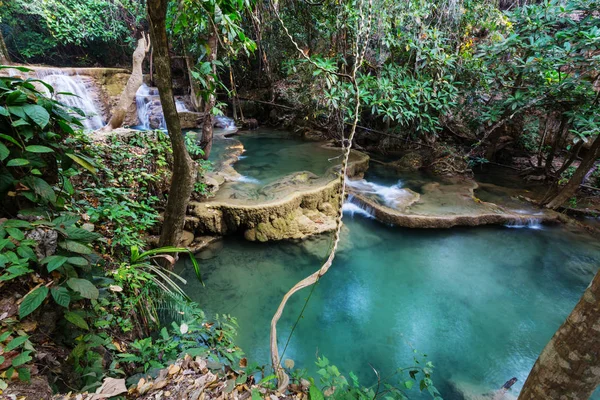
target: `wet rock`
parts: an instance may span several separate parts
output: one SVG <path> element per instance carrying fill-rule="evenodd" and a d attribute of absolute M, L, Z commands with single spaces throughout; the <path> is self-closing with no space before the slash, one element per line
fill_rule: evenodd
<path fill-rule="evenodd" d="M 258 129 L 259 125 L 257 120 L 253 118 L 248 118 L 250 119 L 245 119 L 242 123 L 242 129 L 247 130 L 253 130 Z"/>
<path fill-rule="evenodd" d="M 184 230 L 181 237 L 180 244 L 181 247 L 188 247 L 194 240 L 194 233 Z"/>
<path fill-rule="evenodd" d="M 417 152 L 408 153 L 398 160 L 388 163 L 387 165 L 392 168 L 398 171 L 415 171 L 420 169 L 424 167 L 425 163 L 425 157 L 421 153 Z"/>
<path fill-rule="evenodd" d="M 324 133 L 314 130 L 307 130 L 302 133 L 302 138 L 305 140 L 318 142 L 326 140 Z"/>
<path fill-rule="evenodd" d="M 198 127 L 202 122 L 204 118 L 204 114 L 203 113 L 188 111 L 179 111 L 178 114 L 180 120 L 181 128 L 184 129 L 192 129 Z"/>

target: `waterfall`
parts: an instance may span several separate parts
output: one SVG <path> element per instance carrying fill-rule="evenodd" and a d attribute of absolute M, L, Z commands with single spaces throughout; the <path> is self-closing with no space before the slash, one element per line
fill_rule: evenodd
<path fill-rule="evenodd" d="M 189 111 L 187 108 L 186 104 L 181 100 L 177 99 L 176 101 L 175 99 L 177 113 L 178 112 L 185 112 Z"/>
<path fill-rule="evenodd" d="M 514 228 L 518 229 L 525 228 L 536 230 L 540 230 L 544 228 L 541 222 L 541 219 L 532 217 L 530 218 L 525 218 L 521 220 L 512 222 L 508 224 L 505 225 L 505 227 L 510 228 Z"/>
<path fill-rule="evenodd" d="M 234 120 L 226 116 L 220 115 L 218 115 L 214 117 L 214 127 L 223 129 L 227 130 L 231 130 L 236 129 L 235 122 Z"/>
<path fill-rule="evenodd" d="M 353 217 L 357 214 L 367 218 L 371 219 L 375 218 L 373 211 L 370 207 L 364 206 L 358 203 L 355 199 L 353 195 L 349 194 L 347 199 L 344 203 L 342 207 L 342 211 L 347 214 Z"/>
<path fill-rule="evenodd" d="M 103 127 L 104 123 L 96 106 L 93 99 L 90 95 L 83 80 L 77 75 L 66 75 L 61 69 L 45 69 L 36 71 L 37 77 L 52 86 L 53 86 L 55 93 L 70 93 L 74 95 L 57 94 L 56 99 L 64 104 L 71 107 L 75 107 L 80 109 L 85 113 L 86 118 L 81 120 L 86 130 L 94 130 Z"/>
<path fill-rule="evenodd" d="M 407 195 L 407 191 L 401 188 L 402 183 L 400 181 L 392 186 L 385 186 L 370 182 L 364 179 L 354 180 L 346 179 L 346 185 L 360 193 L 377 195 L 383 202 L 387 206 L 393 208 L 397 207 L 399 203 L 399 200 Z"/>
<path fill-rule="evenodd" d="M 136 93 L 136 100 L 137 114 L 141 127 L 146 130 L 155 129 L 166 129 L 166 122 L 165 122 L 159 97 L 158 90 L 150 87 L 145 84 L 142 84 Z"/>

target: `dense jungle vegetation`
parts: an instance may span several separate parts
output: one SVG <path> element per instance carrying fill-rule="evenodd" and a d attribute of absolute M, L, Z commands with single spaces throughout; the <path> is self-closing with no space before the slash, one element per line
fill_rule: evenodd
<path fill-rule="evenodd" d="M 572 216 L 599 217 L 600 205 L 600 3 L 595 0 L 319 0 L 0 0 L 0 389 L 0 393 L 23 395 L 27 398 L 48 398 L 57 393 L 97 392 L 104 395 L 143 396 L 148 375 L 156 379 L 160 371 L 195 359 L 199 370 L 212 374 L 223 398 L 274 398 L 342 399 L 442 397 L 436 386 L 433 362 L 419 352 L 391 377 L 379 377 L 373 386 L 359 380 L 356 375 L 320 355 L 317 376 L 294 369 L 294 363 L 278 359 L 276 320 L 273 366 L 257 365 L 236 344 L 236 320 L 228 315 L 207 316 L 182 288 L 186 281 L 172 270 L 178 260 L 193 269 L 200 282 L 205 272 L 184 240 L 189 200 L 201 202 L 214 196 L 209 173 L 218 168 L 212 158 L 215 117 L 228 113 L 242 127 L 258 123 L 285 129 L 311 140 L 332 140 L 342 150 L 340 206 L 336 208 L 333 251 L 305 287 L 317 282 L 331 266 L 340 237 L 345 178 L 351 147 L 385 160 L 399 158 L 398 166 L 425 169 L 439 175 L 467 176 L 491 166 L 517 171 L 524 182 L 545 188 L 525 200 L 536 206 Z M 600 383 L 600 344 L 597 333 L 600 316 L 600 276 L 596 276 L 580 301 L 539 358 L 518 399 L 589 398 Z M 127 69 L 128 78 L 107 125 L 93 133 L 84 129 L 85 112 L 63 100 L 67 96 L 34 73 L 39 66 Z M 117 132 L 141 85 L 157 86 L 166 130 Z M 190 110 L 202 114 L 201 139 L 182 128 L 174 96 L 188 96 Z M 575 368 L 562 368 L 561 361 L 569 357 L 584 360 Z M 217 398 L 207 388 L 205 398 Z M 183 81 L 185 90 L 173 83 Z"/>

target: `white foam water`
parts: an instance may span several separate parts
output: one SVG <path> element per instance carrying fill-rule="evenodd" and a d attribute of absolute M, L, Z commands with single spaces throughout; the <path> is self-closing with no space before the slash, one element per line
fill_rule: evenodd
<path fill-rule="evenodd" d="M 189 111 L 185 103 L 181 100 L 176 100 L 175 103 L 177 112 L 185 112 Z"/>
<path fill-rule="evenodd" d="M 381 198 L 385 205 L 393 208 L 398 205 L 398 199 L 406 195 L 407 191 L 401 187 L 402 183 L 401 181 L 389 187 L 370 182 L 364 179 L 354 180 L 350 180 L 346 180 L 346 185 L 361 193 L 370 194 L 374 194 Z"/>
<path fill-rule="evenodd" d="M 505 225 L 505 227 L 510 228 L 520 229 L 527 228 L 525 229 L 542 230 L 543 226 L 541 222 L 541 219 L 535 218 L 529 218 L 523 221 L 510 223 Z"/>
<path fill-rule="evenodd" d="M 143 83 L 138 89 L 136 93 L 136 105 L 138 118 L 143 129 L 148 130 L 152 129 L 150 123 L 150 119 L 152 111 L 151 108 L 153 99 L 159 95 L 156 90 Z M 166 129 L 166 123 L 163 116 L 161 108 L 158 118 L 160 118 L 159 127 L 161 129 Z"/>
<path fill-rule="evenodd" d="M 44 69 L 36 72 L 37 77 L 53 87 L 55 93 L 69 93 L 73 95 L 63 94 L 57 94 L 55 99 L 70 107 L 81 109 L 85 114 L 85 119 L 80 119 L 85 129 L 90 130 L 99 129 L 105 125 L 96 106 L 82 79 L 77 75 L 66 75 L 61 69 Z"/>
<path fill-rule="evenodd" d="M 259 184 L 260 182 L 260 180 L 250 177 L 242 175 L 236 180 L 239 182 L 248 183 Z"/>
<path fill-rule="evenodd" d="M 347 201 L 343 204 L 342 209 L 343 212 L 353 218 L 357 214 L 370 219 L 374 219 L 375 218 L 371 209 L 370 208 L 357 203 L 353 195 L 348 195 Z"/>

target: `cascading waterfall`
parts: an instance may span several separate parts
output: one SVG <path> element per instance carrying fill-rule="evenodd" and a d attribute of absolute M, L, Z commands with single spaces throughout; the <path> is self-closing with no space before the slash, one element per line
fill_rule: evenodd
<path fill-rule="evenodd" d="M 363 205 L 356 201 L 355 197 L 351 194 L 349 194 L 346 201 L 342 207 L 342 211 L 347 214 L 353 218 L 357 214 L 367 218 L 374 219 L 374 215 L 373 210 L 369 207 Z"/>
<path fill-rule="evenodd" d="M 524 228 L 539 230 L 544 229 L 540 218 L 531 217 L 527 217 L 522 219 L 521 221 L 516 221 L 505 225 L 506 227 L 511 228 L 519 229 Z M 539 215 L 544 214 L 540 212 L 534 213 L 528 210 L 514 210 L 512 211 L 518 214 Z"/>
<path fill-rule="evenodd" d="M 354 180 L 347 179 L 346 184 L 347 186 L 353 189 L 357 192 L 367 194 L 373 194 L 378 196 L 387 207 L 395 208 L 398 204 L 398 200 L 406 195 L 407 191 L 401 187 L 402 183 L 400 181 L 392 186 L 385 186 L 370 182 L 364 179 Z"/>
<path fill-rule="evenodd" d="M 175 101 L 177 113 L 178 112 L 185 112 L 189 111 L 187 108 L 186 104 L 181 100 L 178 99 Z"/>
<path fill-rule="evenodd" d="M 156 88 L 152 88 L 143 83 L 136 93 L 136 103 L 138 119 L 142 128 L 146 130 L 155 129 L 166 129 L 166 125 L 160 103 L 158 91 Z"/>
<path fill-rule="evenodd" d="M 214 125 L 216 128 L 220 128 L 226 130 L 236 130 L 235 121 L 232 119 L 226 116 L 222 115 L 218 115 L 214 117 Z"/>
<path fill-rule="evenodd" d="M 53 86 L 55 93 L 70 93 L 74 95 L 57 94 L 55 98 L 70 107 L 79 108 L 85 113 L 86 118 L 81 120 L 86 130 L 94 130 L 103 127 L 104 123 L 96 106 L 85 84 L 78 75 L 66 75 L 61 69 L 44 69 L 36 72 L 38 78 L 50 85 Z"/>

